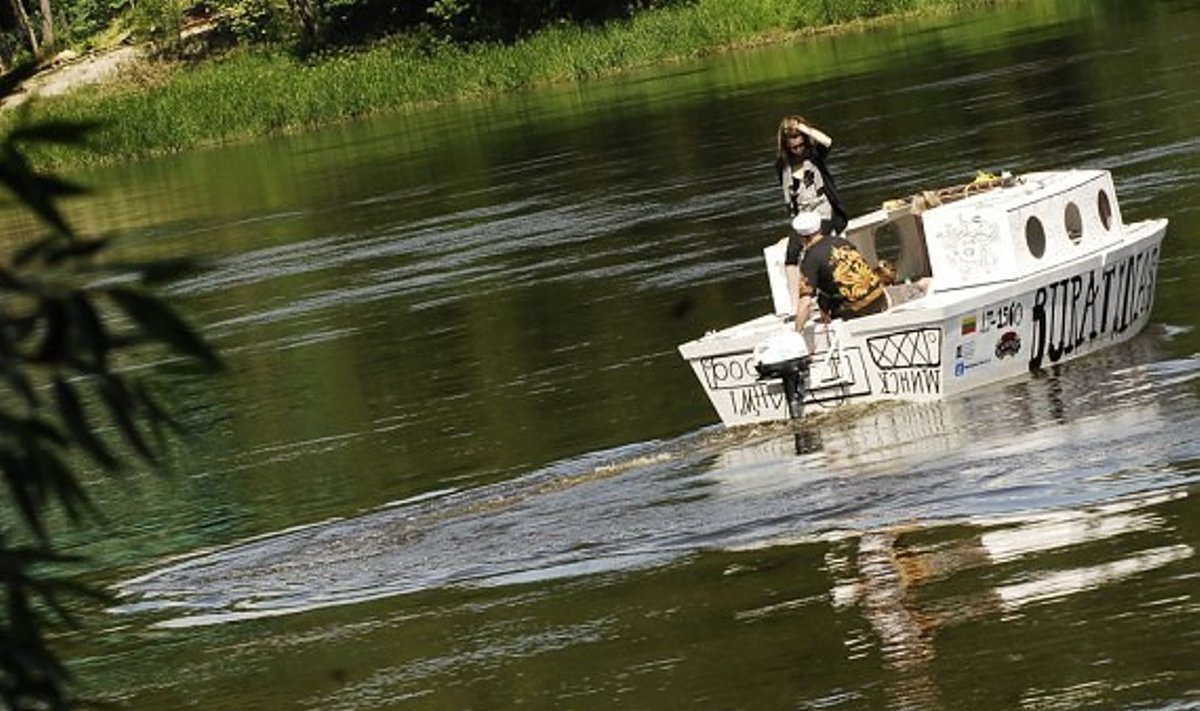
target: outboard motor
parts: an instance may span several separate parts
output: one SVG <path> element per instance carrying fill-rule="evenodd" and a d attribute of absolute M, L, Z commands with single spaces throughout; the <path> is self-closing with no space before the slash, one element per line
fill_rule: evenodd
<path fill-rule="evenodd" d="M 807 381 L 810 363 L 808 348 L 803 336 L 794 330 L 779 331 L 757 345 L 754 350 L 755 366 L 760 379 L 782 379 L 790 418 L 795 419 L 801 418 L 803 407 L 803 394 Z"/>

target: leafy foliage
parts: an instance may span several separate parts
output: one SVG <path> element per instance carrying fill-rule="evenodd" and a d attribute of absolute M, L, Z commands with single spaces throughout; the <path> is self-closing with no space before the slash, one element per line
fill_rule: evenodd
<path fill-rule="evenodd" d="M 278 39 L 282 33 L 282 17 L 270 0 L 236 0 L 228 4 L 222 22 L 229 31 L 238 41 L 261 43 Z"/>
<path fill-rule="evenodd" d="M 167 43 L 171 41 L 177 42 L 183 28 L 185 3 L 181 0 L 138 0 L 123 11 L 133 31 L 144 40 L 155 40 Z"/>
<path fill-rule="evenodd" d="M 146 377 L 120 370 L 129 353 L 154 348 L 214 368 L 221 367 L 219 357 L 179 315 L 149 290 L 159 276 L 190 266 L 184 261 L 125 263 L 104 258 L 112 239 L 78 236 L 58 208 L 60 198 L 83 193 L 79 186 L 35 171 L 26 159 L 25 148 L 37 144 L 78 144 L 92 127 L 74 123 L 49 123 L 15 129 L 0 143 L 0 182 L 49 229 L 48 235 L 16 250 L 0 267 L 0 476 L 4 498 L 17 515 L 0 517 L 9 527 L 0 534 L 0 709 L 66 709 L 71 703 L 68 671 L 46 642 L 48 629 L 76 625 L 68 601 L 95 593 L 68 581 L 44 577 L 40 569 L 78 561 L 56 553 L 46 520 L 50 508 L 57 505 L 75 525 L 99 517 L 76 469 L 86 463 L 113 475 L 132 460 L 153 464 L 166 444 L 168 431 L 179 430 Z"/>
<path fill-rule="evenodd" d="M 217 34 L 242 43 L 274 42 L 289 38 L 304 49 L 355 43 L 387 34 L 404 33 L 429 34 L 462 43 L 512 41 L 548 26 L 564 22 L 592 24 L 631 16 L 634 12 L 679 3 L 683 0 L 406 0 L 398 3 L 393 0 L 56 0 L 54 21 L 61 36 L 80 44 L 114 24 L 125 24 L 141 36 L 158 41 L 164 48 L 175 52 L 180 46 L 180 31 L 185 28 L 186 18 L 201 15 L 212 18 Z M 40 21 L 38 3 L 27 0 L 13 0 L 23 2 L 33 23 Z M 13 30 L 0 39 L 0 51 L 6 41 L 14 47 L 22 43 L 20 32 Z"/>

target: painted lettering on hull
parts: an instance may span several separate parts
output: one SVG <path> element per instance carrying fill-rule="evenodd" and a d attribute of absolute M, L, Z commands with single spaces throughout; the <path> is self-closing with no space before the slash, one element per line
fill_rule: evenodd
<path fill-rule="evenodd" d="M 760 417 L 765 414 L 776 414 L 784 410 L 786 403 L 785 396 L 781 387 L 773 388 L 766 383 L 760 383 L 755 385 L 731 390 L 727 394 L 731 408 L 739 417 Z"/>
<path fill-rule="evenodd" d="M 880 393 L 885 396 L 910 395 L 937 395 L 941 393 L 940 370 L 935 368 L 927 369 L 884 370 L 879 372 L 881 386 Z"/>
<path fill-rule="evenodd" d="M 1029 364 L 1030 370 L 1038 370 L 1047 363 L 1054 364 L 1080 350 L 1088 349 L 1097 340 L 1119 338 L 1146 316 L 1152 306 L 1159 247 L 1155 245 L 1147 249 L 1087 273 L 1062 279 L 1036 289 L 1032 308 L 1033 328 Z"/>
<path fill-rule="evenodd" d="M 983 333 L 998 329 L 1008 329 L 1021 327 L 1024 317 L 1024 307 L 1018 300 L 986 307 L 982 312 L 979 331 Z"/>
<path fill-rule="evenodd" d="M 757 372 L 752 352 L 746 352 L 727 355 L 711 358 L 704 358 L 700 360 L 700 365 L 706 387 L 713 390 L 718 389 L 742 388 L 757 381 Z"/>

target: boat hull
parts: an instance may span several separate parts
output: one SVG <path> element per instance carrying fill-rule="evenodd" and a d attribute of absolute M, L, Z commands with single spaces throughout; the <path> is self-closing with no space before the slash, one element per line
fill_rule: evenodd
<path fill-rule="evenodd" d="M 813 355 L 804 400 L 804 414 L 849 404 L 891 400 L 908 401 L 937 400 L 1062 363 L 1127 340 L 1143 329 L 1152 310 L 1159 254 L 1168 221 L 1159 219 L 1124 226 L 1123 238 L 1079 259 L 1014 280 L 935 293 L 868 318 L 809 325 L 804 331 Z M 777 331 L 794 328 L 789 317 L 771 314 L 699 338 L 679 347 L 725 426 L 732 426 L 790 419 L 782 382 L 758 378 L 752 349 Z"/>

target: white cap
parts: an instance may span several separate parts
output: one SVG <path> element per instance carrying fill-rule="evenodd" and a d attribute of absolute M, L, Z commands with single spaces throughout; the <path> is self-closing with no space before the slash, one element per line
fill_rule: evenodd
<path fill-rule="evenodd" d="M 791 224 L 794 231 L 801 236 L 805 236 L 813 234 L 820 231 L 822 218 L 818 212 L 812 211 L 801 211 L 792 220 Z"/>

